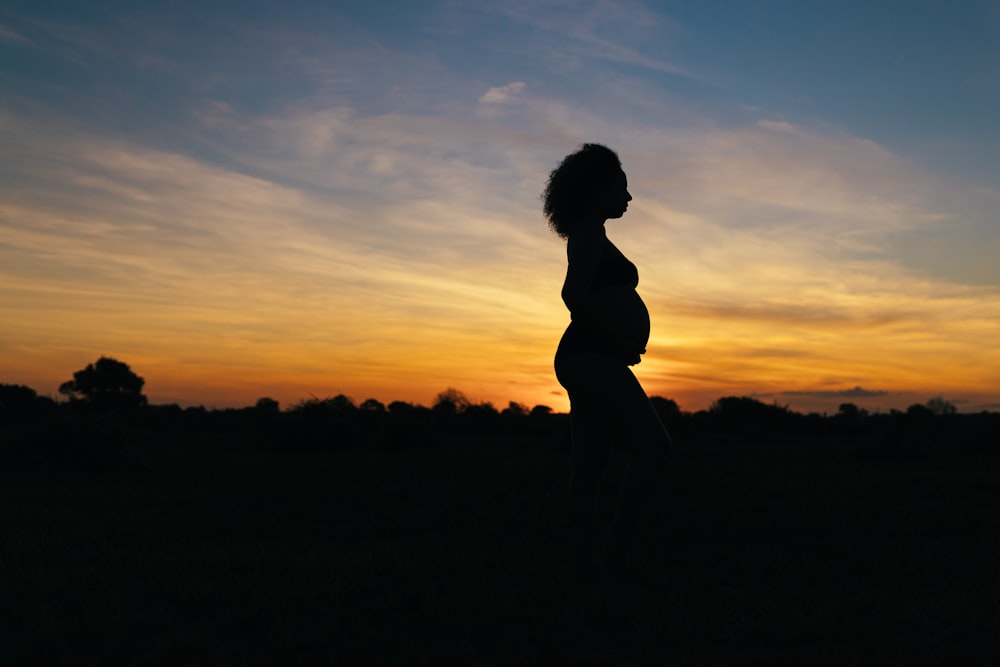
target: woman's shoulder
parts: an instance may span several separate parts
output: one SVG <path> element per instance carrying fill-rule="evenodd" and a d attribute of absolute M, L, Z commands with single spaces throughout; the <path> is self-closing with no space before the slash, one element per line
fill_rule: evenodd
<path fill-rule="evenodd" d="M 572 259 L 575 255 L 602 256 L 614 247 L 607 238 L 602 227 L 592 228 L 586 227 L 577 230 L 567 238 L 567 254 Z"/>

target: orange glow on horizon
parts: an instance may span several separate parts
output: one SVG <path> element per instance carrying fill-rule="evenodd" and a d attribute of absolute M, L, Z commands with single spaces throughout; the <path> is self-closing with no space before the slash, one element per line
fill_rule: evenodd
<path fill-rule="evenodd" d="M 267 395 L 286 407 L 304 399 L 337 395 L 428 404 L 448 386 L 502 409 L 509 401 L 569 409 L 552 369 L 552 354 L 569 317 L 558 295 L 565 269 L 565 245 L 546 229 L 536 202 L 553 147 L 542 143 L 544 163 L 533 142 L 509 138 L 518 158 L 493 171 L 453 160 L 427 165 L 423 152 L 429 145 L 454 145 L 446 123 L 420 125 L 430 134 L 410 154 L 394 153 L 409 171 L 360 174 L 376 180 L 350 198 L 306 178 L 317 173 L 354 173 L 335 155 L 291 155 L 285 165 L 311 186 L 294 187 L 186 156 L 97 136 L 62 135 L 29 119 L 5 116 L 8 138 L 42 161 L 37 190 L 5 189 L 0 205 L 0 382 L 25 384 L 46 395 L 102 354 L 118 358 L 147 380 L 145 392 L 152 402 L 242 408 Z M 671 137 L 654 132 L 623 135 L 635 199 L 626 218 L 608 224 L 609 235 L 640 269 L 639 291 L 651 312 L 652 334 L 646 359 L 635 371 L 650 394 L 671 398 L 691 412 L 725 395 L 747 395 L 805 410 L 835 411 L 841 401 L 878 409 L 900 408 L 941 395 L 964 410 L 999 405 L 1000 292 L 993 286 L 967 285 L 910 270 L 885 251 L 889 237 L 945 221 L 911 194 L 929 186 L 884 150 L 867 142 L 766 126 Z M 351 126 L 359 145 L 382 145 L 386 128 L 406 134 L 408 118 L 385 117 Z M 329 113 L 256 120 L 258 128 L 323 131 Z M 382 202 L 371 197 L 394 172 L 403 195 Z M 666 191 L 655 178 L 666 169 L 679 179 Z M 428 177 L 415 195 L 405 178 Z"/>

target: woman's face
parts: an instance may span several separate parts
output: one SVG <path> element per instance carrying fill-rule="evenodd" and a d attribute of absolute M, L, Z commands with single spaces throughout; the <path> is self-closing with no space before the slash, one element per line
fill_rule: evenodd
<path fill-rule="evenodd" d="M 620 218 L 627 211 L 628 203 L 633 199 L 627 188 L 627 179 L 624 171 L 620 171 L 615 178 L 603 191 L 598 194 L 598 202 L 597 204 L 601 211 L 602 216 L 607 219 Z"/>

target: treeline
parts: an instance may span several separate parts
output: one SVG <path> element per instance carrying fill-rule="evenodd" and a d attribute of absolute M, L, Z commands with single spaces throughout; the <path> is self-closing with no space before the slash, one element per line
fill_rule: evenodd
<path fill-rule="evenodd" d="M 428 447 L 469 437 L 534 437 L 568 449 L 569 445 L 569 417 L 541 404 L 531 407 L 513 402 L 500 409 L 488 402 L 477 403 L 452 387 L 439 393 L 430 407 L 396 400 L 387 404 L 371 398 L 358 402 L 345 395 L 304 400 L 285 408 L 267 396 L 244 408 L 213 409 L 149 404 L 142 392 L 144 381 L 122 362 L 104 357 L 73 374 L 73 378 L 59 387 L 64 400 L 56 401 L 22 385 L 0 384 L 0 459 L 26 458 L 113 459 L 136 440 L 170 439 L 184 433 L 241 434 L 279 450 Z M 904 410 L 871 413 L 851 403 L 841 404 L 836 414 L 800 414 L 776 403 L 769 404 L 750 397 L 729 396 L 718 399 L 706 410 L 685 412 L 671 399 L 656 396 L 650 400 L 678 444 L 800 444 L 821 439 L 851 440 L 876 457 L 917 457 L 932 451 L 1000 452 L 994 436 L 1000 426 L 999 413 L 959 414 L 954 405 L 938 397 Z"/>
<path fill-rule="evenodd" d="M 275 433 L 287 438 L 287 448 L 349 447 L 375 443 L 397 446 L 425 446 L 450 435 L 561 436 L 569 426 L 568 416 L 543 405 L 528 406 L 511 401 L 501 409 L 488 402 L 476 403 L 454 388 L 441 392 L 430 407 L 401 401 L 385 404 L 371 397 L 359 403 L 345 395 L 304 400 L 282 409 L 278 401 L 265 397 L 248 407 L 209 409 L 202 406 L 182 407 L 176 404 L 154 405 L 129 401 L 126 406 L 78 398 L 62 401 L 39 395 L 27 386 L 0 384 L 0 426 L 22 427 L 63 420 L 102 421 L 166 433 L 182 431 Z M 674 437 L 717 443 L 779 443 L 803 436 L 849 437 L 887 435 L 925 443 L 938 439 L 956 442 L 956 437 L 969 444 L 980 438 L 984 444 L 1000 425 L 1000 413 L 959 414 L 949 404 L 933 399 L 926 404 L 913 404 L 906 411 L 870 412 L 846 402 L 833 414 L 802 414 L 775 403 L 765 403 L 753 398 L 731 396 L 718 399 L 706 410 L 685 412 L 671 399 L 655 396 L 650 401 Z"/>
<path fill-rule="evenodd" d="M 425 446 L 436 444 L 450 436 L 487 434 L 505 436 L 557 436 L 568 427 L 568 415 L 555 413 L 549 406 L 538 405 L 531 407 L 511 401 L 504 409 L 497 409 L 490 403 L 474 403 L 458 390 L 450 388 L 441 392 L 430 407 L 401 401 L 385 404 L 372 397 L 359 403 L 345 395 L 303 400 L 283 409 L 277 400 L 264 396 L 248 407 L 210 409 L 203 406 L 183 407 L 177 404 L 152 405 L 133 396 L 107 391 L 100 394 L 70 394 L 64 402 L 41 396 L 27 386 L 0 384 L 0 428 L 27 430 L 59 424 L 116 425 L 129 430 L 168 434 L 182 432 L 229 433 L 256 433 L 265 436 L 277 446 L 287 449 L 311 449 L 382 445 L 392 447 Z"/>

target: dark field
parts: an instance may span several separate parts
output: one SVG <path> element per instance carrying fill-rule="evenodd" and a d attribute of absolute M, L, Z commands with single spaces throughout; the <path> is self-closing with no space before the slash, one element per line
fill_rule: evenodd
<path fill-rule="evenodd" d="M 440 664 L 487 665 L 1000 664 L 1000 458 L 973 455 L 884 462 L 860 456 L 851 441 L 783 445 L 678 446 L 649 516 L 637 565 L 646 583 L 632 597 L 603 586 L 577 586 L 564 566 L 567 458 L 551 440 L 467 438 L 424 449 L 276 452 L 249 436 L 175 435 L 133 443 L 139 465 L 101 473 L 24 467 L 0 472 L 0 645 L 3 665 Z M 621 468 L 609 472 L 608 500 Z"/>

